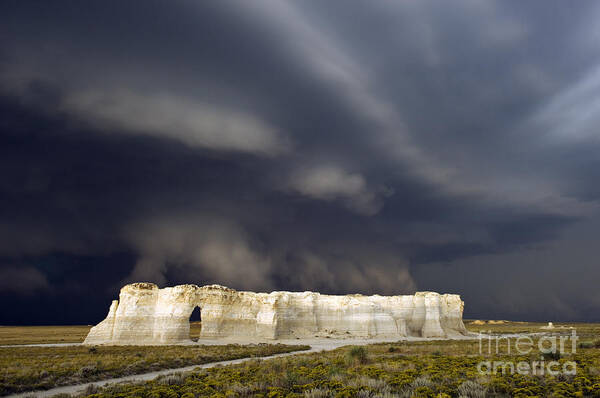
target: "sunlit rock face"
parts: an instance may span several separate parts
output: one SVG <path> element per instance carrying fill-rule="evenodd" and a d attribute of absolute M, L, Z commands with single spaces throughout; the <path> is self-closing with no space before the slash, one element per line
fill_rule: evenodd
<path fill-rule="evenodd" d="M 411 336 L 434 338 L 456 337 L 467 333 L 462 320 L 463 303 L 458 295 L 418 292 L 414 295 L 390 296 L 370 296 L 356 295 L 336 296 L 310 292 L 276 292 L 268 293 L 240 292 L 218 285 L 203 286 L 183 285 L 160 289 L 152 283 L 135 283 L 122 287 L 118 301 L 113 301 L 106 319 L 91 329 L 84 344 L 116 344 L 147 345 L 185 343 L 189 341 L 189 317 L 196 306 L 201 308 L 201 338 L 262 339 L 281 339 L 322 337 L 339 338 L 399 338 Z"/>

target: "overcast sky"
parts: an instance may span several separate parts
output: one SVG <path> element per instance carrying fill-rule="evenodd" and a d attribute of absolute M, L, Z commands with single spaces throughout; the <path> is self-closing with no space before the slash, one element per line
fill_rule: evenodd
<path fill-rule="evenodd" d="M 600 3 L 593 1 L 295 1 L 47 1 L 7 0 L 0 3 L 0 324 L 98 323 L 124 283 L 147 280 L 165 286 L 182 283 L 221 284 L 240 290 L 311 290 L 325 293 L 410 294 L 423 289 L 462 295 L 466 318 L 541 320 L 600 320 L 600 239 Z"/>

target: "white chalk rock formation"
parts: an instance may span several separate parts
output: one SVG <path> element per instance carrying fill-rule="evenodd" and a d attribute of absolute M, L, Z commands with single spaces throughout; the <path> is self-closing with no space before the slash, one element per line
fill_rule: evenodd
<path fill-rule="evenodd" d="M 290 292 L 278 291 L 270 293 L 239 292 L 219 285 L 200 286 L 192 285 L 183 285 L 161 289 L 150 283 L 135 283 L 122 287 L 118 301 L 113 301 L 106 319 L 90 330 L 84 344 L 107 344 L 150 345 L 182 343 L 189 341 L 189 317 L 196 306 L 201 308 L 201 338 L 272 339 L 327 337 L 336 338 L 399 338 L 411 336 L 443 338 L 467 334 L 462 318 L 464 304 L 458 295 L 429 292 L 418 292 L 414 295 L 388 296 L 370 296 L 356 295 L 336 296 L 310 292 Z"/>

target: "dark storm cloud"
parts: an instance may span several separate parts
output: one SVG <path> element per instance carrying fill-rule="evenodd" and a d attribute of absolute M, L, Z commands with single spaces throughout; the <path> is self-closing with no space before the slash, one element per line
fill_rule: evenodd
<path fill-rule="evenodd" d="M 593 2 L 580 2 L 576 7 L 556 2 L 481 2 L 463 1 L 381 2 L 157 2 L 5 2 L 0 11 L 0 204 L 0 276 L 15 283 L 0 283 L 0 294 L 18 298 L 27 309 L 46 298 L 59 305 L 93 286 L 99 297 L 60 316 L 61 321 L 102 314 L 104 303 L 125 281 L 150 280 L 160 283 L 220 283 L 243 289 L 283 289 L 396 294 L 431 288 L 463 294 L 470 301 L 482 300 L 490 317 L 501 314 L 541 317 L 553 312 L 564 318 L 592 319 L 593 315 L 573 310 L 587 301 L 585 292 L 575 289 L 560 297 L 544 288 L 563 275 L 533 286 L 534 301 L 516 294 L 508 301 L 482 299 L 483 292 L 498 294 L 517 279 L 496 279 L 500 261 L 538 273 L 545 252 L 579 250 L 581 235 L 564 232 L 597 218 L 597 137 L 599 71 L 596 21 L 600 8 Z M 559 275 L 562 263 L 553 260 L 543 271 Z M 572 275 L 573 284 L 584 283 L 585 274 Z M 17 322 L 14 314 L 7 314 L 0 322 Z M 463 272 L 464 283 L 447 277 Z M 474 306 L 473 314 L 484 314 L 483 306 Z M 95 278 L 96 270 L 106 270 L 106 277 Z M 513 311 L 521 303 L 526 311 Z"/>

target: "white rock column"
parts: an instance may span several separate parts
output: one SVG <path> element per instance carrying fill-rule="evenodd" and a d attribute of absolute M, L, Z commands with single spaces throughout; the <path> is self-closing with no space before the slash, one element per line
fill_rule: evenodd
<path fill-rule="evenodd" d="M 190 340 L 189 336 L 190 326 L 189 320 L 190 316 L 197 304 L 197 295 L 199 288 L 194 285 L 181 285 L 175 287 L 160 289 L 155 307 L 153 333 L 152 341 L 159 344 L 169 344 L 185 342 Z"/>
<path fill-rule="evenodd" d="M 421 336 L 429 338 L 438 337 L 446 337 L 446 334 L 442 328 L 440 323 L 441 317 L 441 302 L 439 294 L 430 292 L 424 293 L 425 321 L 421 331 Z"/>
<path fill-rule="evenodd" d="M 113 330 L 115 322 L 115 317 L 119 302 L 118 300 L 113 300 L 110 307 L 106 318 L 101 322 L 90 330 L 83 344 L 87 345 L 104 344 L 113 340 Z"/>
<path fill-rule="evenodd" d="M 154 331 L 154 317 L 159 291 L 158 287 L 154 284 L 146 283 L 136 283 L 125 286 L 121 289 L 119 303 L 118 307 L 116 311 L 112 342 L 120 344 L 146 344 L 153 341 Z"/>

